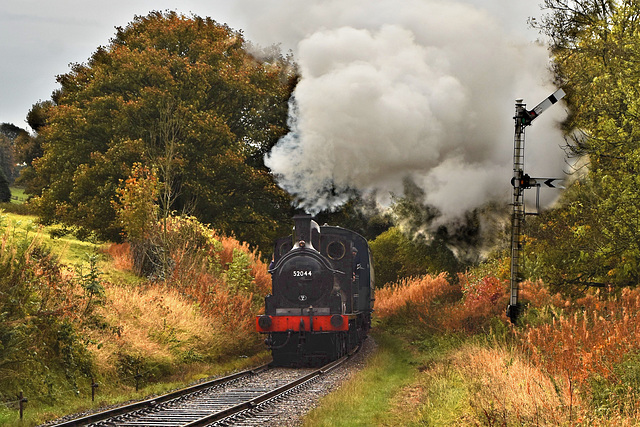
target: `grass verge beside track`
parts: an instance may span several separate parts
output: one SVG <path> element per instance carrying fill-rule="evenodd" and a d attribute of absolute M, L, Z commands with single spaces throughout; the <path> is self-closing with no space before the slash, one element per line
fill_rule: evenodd
<path fill-rule="evenodd" d="M 407 335 L 398 335 L 387 330 L 375 329 L 372 335 L 378 346 L 376 353 L 370 357 L 365 368 L 335 392 L 322 399 L 318 407 L 309 413 L 304 422 L 304 426 L 370 426 L 451 425 L 469 412 L 467 394 L 467 385 L 458 372 L 447 368 L 448 354 L 461 344 L 460 339 L 454 336 L 442 338 L 429 338 L 425 340 L 413 340 Z"/>

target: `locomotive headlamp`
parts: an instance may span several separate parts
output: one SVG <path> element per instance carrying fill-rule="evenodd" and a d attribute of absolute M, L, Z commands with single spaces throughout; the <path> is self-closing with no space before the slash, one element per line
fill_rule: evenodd
<path fill-rule="evenodd" d="M 302 240 L 299 243 L 299 247 L 304 248 L 306 243 L 304 242 L 306 241 Z"/>
<path fill-rule="evenodd" d="M 331 317 L 330 321 L 331 325 L 335 328 L 338 328 L 342 326 L 343 324 L 343 318 L 341 315 L 335 314 Z"/>
<path fill-rule="evenodd" d="M 258 324 L 262 329 L 266 329 L 270 328 L 272 324 L 272 320 L 270 316 L 266 315 L 265 315 L 258 317 Z"/>

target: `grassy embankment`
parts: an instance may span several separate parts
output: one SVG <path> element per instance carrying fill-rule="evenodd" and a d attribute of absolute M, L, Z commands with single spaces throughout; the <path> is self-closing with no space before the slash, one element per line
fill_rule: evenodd
<path fill-rule="evenodd" d="M 0 339 L 3 346 L 0 356 L 0 425 L 33 426 L 66 414 L 147 396 L 183 386 L 201 378 L 263 363 L 268 357 L 257 334 L 253 333 L 253 316 L 260 308 L 260 301 L 268 286 L 266 267 L 247 247 L 232 239 L 220 237 L 196 223 L 185 221 L 171 224 L 176 246 L 173 254 L 176 261 L 172 274 L 166 281 L 153 281 L 138 277 L 131 272 L 131 255 L 127 245 L 102 244 L 79 241 L 71 236 L 60 236 L 56 228 L 38 227 L 34 217 L 4 212 L 0 224 L 0 311 L 3 317 L 0 323 Z M 27 399 L 24 421 L 19 422 L 16 397 L 21 389 Z M 95 403 L 91 401 L 91 379 L 98 384 Z"/>
<path fill-rule="evenodd" d="M 526 283 L 522 296 L 530 305 L 519 326 L 513 329 L 503 314 L 507 299 L 506 282 L 490 277 L 474 278 L 469 275 L 462 278 L 461 285 L 449 284 L 443 277 L 415 279 L 379 292 L 376 298 L 378 321 L 373 335 L 379 345 L 379 350 L 366 367 L 345 386 L 322 400 L 321 404 L 307 417 L 305 426 L 438 425 L 514 425 L 583 426 L 638 425 L 640 385 L 640 290 L 628 290 L 618 294 L 598 292 L 573 300 L 550 294 L 542 283 Z"/>

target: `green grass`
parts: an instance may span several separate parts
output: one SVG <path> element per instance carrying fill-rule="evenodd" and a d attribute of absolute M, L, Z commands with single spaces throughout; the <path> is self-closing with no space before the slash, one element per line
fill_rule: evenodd
<path fill-rule="evenodd" d="M 367 360 L 367 366 L 338 390 L 322 399 L 318 407 L 309 413 L 304 422 L 305 426 L 438 426 L 459 425 L 464 416 L 470 412 L 467 383 L 460 373 L 450 367 L 447 356 L 462 344 L 458 336 L 430 337 L 415 340 L 410 331 L 384 330 L 378 327 L 372 335 L 378 346 L 376 353 Z"/>
<path fill-rule="evenodd" d="M 314 409 L 305 419 L 305 426 L 358 426 L 393 425 L 393 417 L 390 413 L 392 403 L 394 397 L 402 387 L 409 383 L 416 371 L 413 355 L 404 349 L 404 343 L 398 338 L 383 332 L 378 332 L 373 334 L 379 349 L 367 362 L 367 367 L 355 375 L 353 379 L 345 384 L 336 392 L 329 395 L 322 400 L 318 408 Z"/>
<path fill-rule="evenodd" d="M 421 356 L 422 364 L 419 369 L 420 374 L 415 377 L 412 386 L 414 390 L 419 390 L 420 396 L 416 397 L 415 410 L 412 421 L 405 425 L 437 426 L 464 425 L 461 420 L 472 411 L 469 405 L 469 382 L 450 362 L 450 355 L 459 349 L 465 343 L 471 338 L 453 334 L 446 335 L 429 335 L 412 343 Z"/>
<path fill-rule="evenodd" d="M 51 249 L 53 253 L 59 257 L 62 262 L 69 265 L 82 264 L 87 262 L 87 254 L 93 253 L 99 248 L 99 244 L 79 240 L 73 236 L 67 235 L 54 239 L 55 231 L 61 228 L 58 226 L 48 226 L 44 227 L 38 224 L 38 218 L 34 215 L 25 215 L 8 212 L 2 212 L 0 215 L 0 226 L 7 229 L 14 237 L 31 237 L 37 235 L 41 237 L 43 243 Z"/>
<path fill-rule="evenodd" d="M 59 258 L 60 262 L 72 267 L 88 267 L 90 255 L 100 253 L 100 249 L 103 244 L 80 240 L 69 233 L 59 237 L 62 227 L 58 225 L 42 226 L 38 223 L 38 218 L 34 215 L 27 215 L 4 211 L 0 205 L 0 235 L 6 230 L 12 235 L 18 237 L 33 237 L 38 235 L 42 243 L 47 247 Z M 107 255 L 100 255 L 98 263 L 99 268 L 105 277 L 117 283 L 138 283 L 143 279 L 130 272 L 125 272 L 113 269 Z"/>
<path fill-rule="evenodd" d="M 26 200 L 28 196 L 26 195 L 25 194 L 25 190 L 22 188 L 14 187 L 10 187 L 11 195 L 12 195 L 12 199 L 11 203 L 22 204 Z"/>
<path fill-rule="evenodd" d="M 442 365 L 432 371 L 424 373 L 419 380 L 423 395 L 423 399 L 411 425 L 443 426 L 460 425 L 462 415 L 471 411 L 468 404 L 469 400 L 468 386 L 465 380 L 457 370 L 453 369 L 448 369 L 446 365 Z"/>

